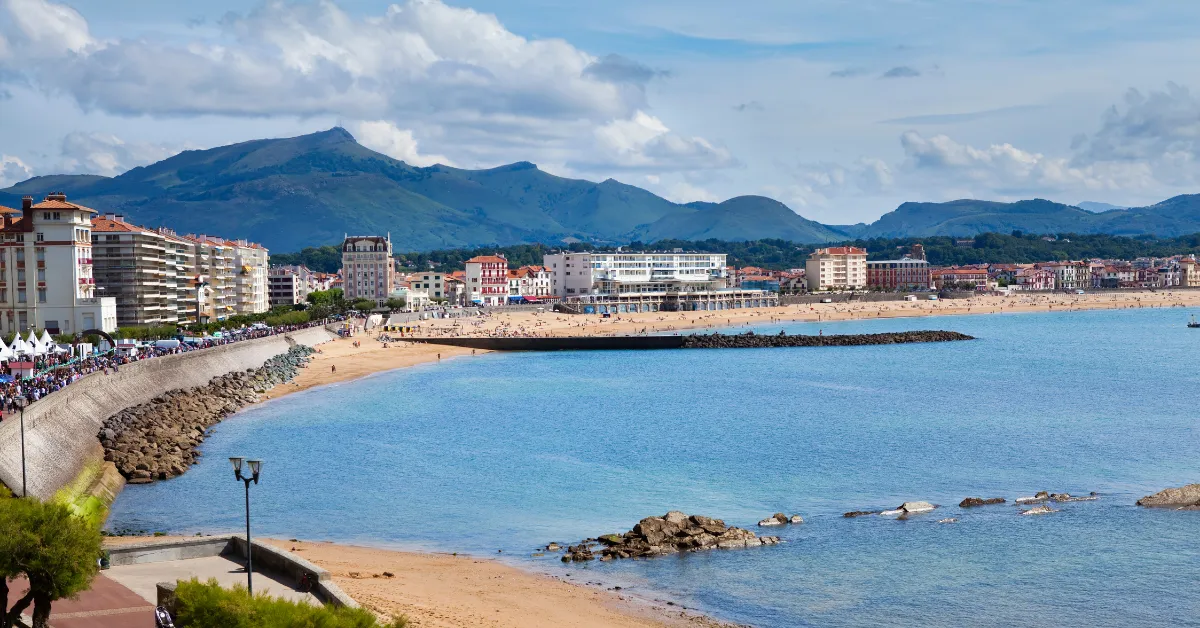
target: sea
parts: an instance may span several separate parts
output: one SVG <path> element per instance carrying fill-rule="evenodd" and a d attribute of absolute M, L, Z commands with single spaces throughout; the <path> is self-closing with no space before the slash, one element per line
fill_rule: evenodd
<path fill-rule="evenodd" d="M 1191 311 L 1178 308 L 983 315 L 772 325 L 728 329 L 734 332 L 830 334 L 942 329 L 976 336 L 965 342 L 853 347 L 483 354 L 442 361 L 301 392 L 247 409 L 221 423 L 203 445 L 201 462 L 178 479 L 125 489 L 114 504 L 109 529 L 184 534 L 236 532 L 244 526 L 243 487 L 226 459 L 235 455 L 264 460 L 261 482 L 250 489 L 255 535 L 485 555 L 576 581 L 623 587 L 623 593 L 754 626 L 872 626 L 898 623 L 926 626 L 1154 626 L 1200 624 L 1200 512 L 1141 509 L 1134 501 L 1163 488 L 1200 481 L 1200 331 L 1184 326 Z M 674 555 L 656 559 L 566 564 L 537 548 L 630 529 L 639 519 L 671 510 L 707 515 L 783 539 L 781 545 Z M 1097 501 L 1059 504 L 1051 515 L 1021 516 L 1012 499 L 1042 491 L 1100 495 Z M 877 516 L 844 519 L 845 511 L 892 508 L 912 499 L 934 502 L 940 509 L 905 520 Z M 757 529 L 756 522 L 776 512 L 803 515 L 805 524 Z M 965 510 L 956 504 L 966 497 L 1006 497 L 1010 503 Z"/>

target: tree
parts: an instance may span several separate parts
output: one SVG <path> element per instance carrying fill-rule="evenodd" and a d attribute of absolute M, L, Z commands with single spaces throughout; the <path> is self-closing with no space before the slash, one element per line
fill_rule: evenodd
<path fill-rule="evenodd" d="M 61 504 L 43 503 L 34 499 L 5 499 L 0 505 L 0 588 L 8 607 L 8 579 L 23 575 L 29 580 L 30 590 L 11 607 L 6 609 L 1 626 L 9 628 L 31 602 L 33 603 L 33 628 L 47 628 L 52 601 L 73 596 L 89 588 L 98 570 L 97 562 L 102 550 L 102 538 L 98 529 L 83 519 L 73 515 L 69 508 Z"/>
<path fill-rule="evenodd" d="M 407 302 L 403 299 L 397 298 L 389 298 L 385 303 L 388 308 L 393 311 L 397 310 L 401 310 L 405 308 Z"/>
<path fill-rule="evenodd" d="M 351 304 L 351 308 L 358 311 L 369 311 L 375 308 L 377 305 L 375 301 L 368 299 L 358 299 Z"/>

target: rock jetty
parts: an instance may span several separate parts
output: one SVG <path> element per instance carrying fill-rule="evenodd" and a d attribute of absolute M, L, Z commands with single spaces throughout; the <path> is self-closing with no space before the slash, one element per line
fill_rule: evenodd
<path fill-rule="evenodd" d="M 966 508 L 977 507 L 986 505 L 1001 504 L 1006 503 L 1006 499 L 998 497 L 996 498 L 987 498 L 969 497 L 962 500 L 959 504 L 959 508 Z"/>
<path fill-rule="evenodd" d="M 596 559 L 607 560 L 623 558 L 654 557 L 684 551 L 698 551 L 719 548 L 735 548 L 777 544 L 780 538 L 772 536 L 759 537 L 749 530 L 725 525 L 724 521 L 700 515 L 688 515 L 679 511 L 671 511 L 661 517 L 648 517 L 643 519 L 629 531 L 622 535 L 612 534 L 586 540 L 577 545 L 569 546 L 562 557 L 562 562 L 578 562 Z M 595 548 L 599 545 L 605 546 L 597 552 Z"/>
<path fill-rule="evenodd" d="M 715 333 L 711 334 L 694 334 L 683 337 L 683 348 L 756 348 L 789 347 L 851 346 L 939 342 L 974 340 L 972 336 L 950 331 L 912 331 L 907 332 L 843 335 L 787 335 L 783 333 L 776 335 L 765 335 L 752 332 L 731 335 Z"/>
<path fill-rule="evenodd" d="M 1168 488 L 1152 495 L 1141 498 L 1136 502 L 1137 506 L 1171 508 L 1189 510 L 1200 510 L 1200 484 L 1191 484 L 1176 488 Z"/>
<path fill-rule="evenodd" d="M 286 352 L 270 359 L 260 368 L 226 374 L 212 379 L 206 386 L 169 391 L 144 404 L 127 408 L 105 420 L 98 437 L 105 450 L 105 460 L 113 463 L 130 484 L 142 484 L 182 475 L 198 458 L 196 447 L 203 441 L 210 427 L 245 406 L 259 401 L 259 396 L 276 385 L 293 379 L 300 368 L 305 366 L 314 350 L 307 346 L 295 345 Z"/>

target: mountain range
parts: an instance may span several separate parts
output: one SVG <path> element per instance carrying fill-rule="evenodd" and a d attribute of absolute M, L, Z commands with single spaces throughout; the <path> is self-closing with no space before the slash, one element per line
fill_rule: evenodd
<path fill-rule="evenodd" d="M 1149 207 L 1095 211 L 1038 199 L 1008 203 L 964 199 L 945 203 L 905 203 L 871 224 L 825 225 L 802 217 L 782 203 L 762 196 L 741 196 L 719 203 L 674 203 L 645 190 L 610 179 L 599 183 L 554 176 L 525 161 L 480 171 L 438 165 L 418 168 L 363 147 L 343 128 L 298 137 L 256 140 L 205 150 L 191 150 L 111 178 L 93 175 L 55 175 L 35 177 L 0 191 L 0 205 L 19 207 L 23 194 L 39 198 L 55 190 L 99 211 L 124 214 L 128 221 L 150 226 L 168 226 L 182 233 L 204 233 L 255 240 L 278 252 L 339 242 L 345 234 L 390 234 L 397 252 L 538 242 L 550 244 L 577 241 L 613 243 L 667 239 L 700 240 L 711 238 L 734 241 L 775 238 L 810 244 L 874 237 L 971 236 L 984 232 L 1152 234 L 1171 237 L 1200 231 L 1200 195 L 1179 196 Z"/>

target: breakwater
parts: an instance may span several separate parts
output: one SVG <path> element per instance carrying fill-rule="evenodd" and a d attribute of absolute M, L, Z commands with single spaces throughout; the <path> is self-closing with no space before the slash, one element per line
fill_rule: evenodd
<path fill-rule="evenodd" d="M 208 433 L 209 428 L 244 406 L 258 402 L 261 395 L 276 385 L 292 380 L 316 350 L 304 345 L 296 345 L 284 353 L 269 359 L 259 368 L 235 372 L 215 377 L 206 386 L 171 390 L 143 404 L 127 408 L 106 419 L 97 435 L 105 451 L 105 460 L 113 463 L 129 484 L 141 484 L 182 475 L 199 458 L 197 448 Z"/>
<path fill-rule="evenodd" d="M 25 412 L 26 463 L 29 495 L 48 500 L 60 489 L 71 484 L 84 469 L 103 461 L 103 451 L 96 437 L 105 419 L 128 407 L 145 403 L 170 390 L 204 386 L 213 378 L 224 374 L 262 366 L 266 361 L 297 344 L 315 346 L 335 338 L 327 330 L 317 327 L 294 332 L 132 363 L 106 374 L 102 372 L 89 374 L 65 389 L 33 404 Z M 21 484 L 21 449 L 16 416 L 0 422 L 0 479 L 6 486 L 19 488 Z"/>
<path fill-rule="evenodd" d="M 406 340 L 424 343 L 496 351 L 621 350 L 691 349 L 712 348 L 762 348 L 878 345 L 973 340 L 972 336 L 950 331 L 911 331 L 889 333 L 830 335 L 767 335 L 750 332 L 739 334 L 697 334 L 670 336 L 610 336 L 489 338 L 481 337 L 437 338 L 411 338 Z"/>

